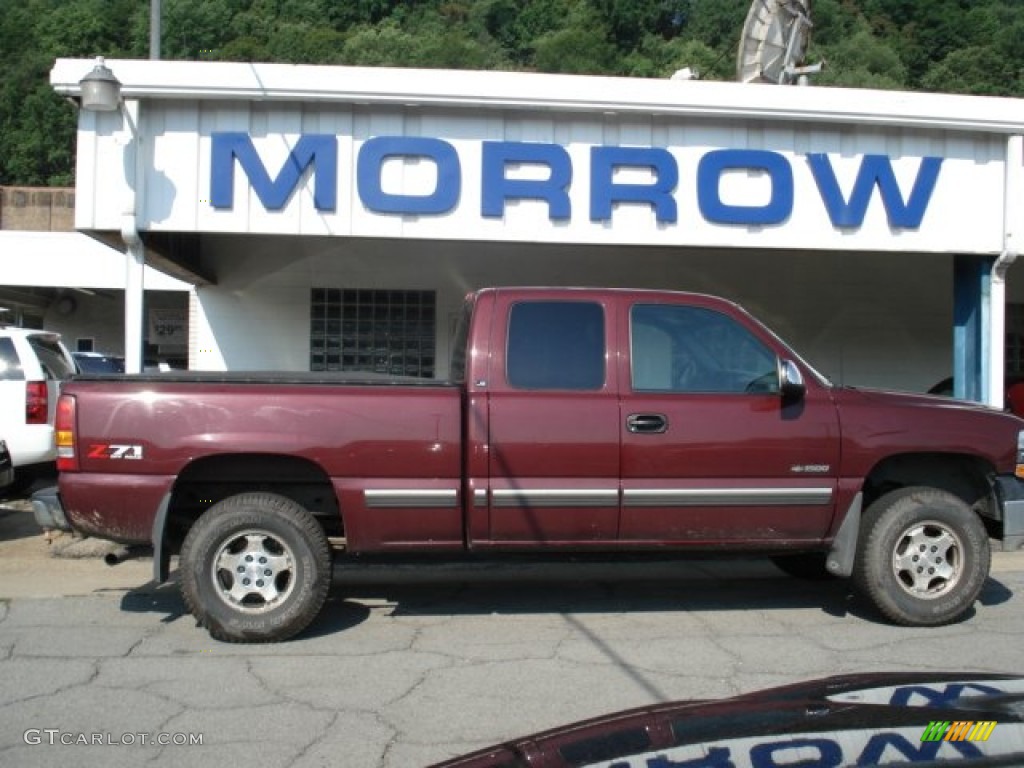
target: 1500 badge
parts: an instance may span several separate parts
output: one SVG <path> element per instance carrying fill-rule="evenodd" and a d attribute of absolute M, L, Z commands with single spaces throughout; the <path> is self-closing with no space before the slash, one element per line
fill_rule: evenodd
<path fill-rule="evenodd" d="M 143 445 L 119 444 L 90 444 L 88 452 L 88 458 L 94 459 L 141 460 L 143 457 Z"/>
<path fill-rule="evenodd" d="M 809 464 L 805 465 L 795 465 L 791 466 L 790 471 L 797 474 L 823 474 L 828 473 L 830 469 L 830 465 L 826 464 Z"/>

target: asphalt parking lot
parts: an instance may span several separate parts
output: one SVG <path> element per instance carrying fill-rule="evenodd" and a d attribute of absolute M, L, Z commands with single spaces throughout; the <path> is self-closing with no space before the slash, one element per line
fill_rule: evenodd
<path fill-rule="evenodd" d="M 213 642 L 185 613 L 175 585 L 152 585 L 148 560 L 108 567 L 94 557 L 52 557 L 65 542 L 47 543 L 25 511 L 0 510 L 0 764 L 16 766 L 73 765 L 221 766 L 251 760 L 266 768 L 281 766 L 420 766 L 515 736 L 628 707 L 679 699 L 720 697 L 827 675 L 867 671 L 1021 671 L 1024 667 L 1019 640 L 1024 631 L 1024 553 L 997 553 L 993 573 L 972 615 L 960 624 L 934 629 L 907 629 L 884 624 L 840 583 L 805 583 L 783 577 L 766 561 L 707 562 L 545 572 L 503 569 L 451 572 L 336 573 L 334 591 L 321 618 L 296 640 L 275 646 L 241 646 Z M 199 736 L 203 744 L 149 744 L 160 733 L 185 741 Z"/>

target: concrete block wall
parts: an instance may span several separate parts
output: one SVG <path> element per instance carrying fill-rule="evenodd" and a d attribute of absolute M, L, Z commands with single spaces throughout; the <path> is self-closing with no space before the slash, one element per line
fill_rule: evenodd
<path fill-rule="evenodd" d="M 0 229 L 5 230 L 69 232 L 74 230 L 75 191 L 69 188 L 0 187 Z"/>

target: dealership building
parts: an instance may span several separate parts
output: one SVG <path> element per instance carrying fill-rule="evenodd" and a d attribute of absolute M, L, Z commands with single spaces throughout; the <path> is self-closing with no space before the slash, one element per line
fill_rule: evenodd
<path fill-rule="evenodd" d="M 124 300 L 126 268 L 123 246 L 118 250 L 84 234 L 74 231 L 74 191 L 60 188 L 0 187 L 0 323 L 59 332 L 70 349 L 84 352 L 103 353 L 121 352 L 124 342 Z M 144 268 L 146 361 L 152 363 L 187 360 L 187 337 L 188 295 L 193 286 L 150 267 Z"/>
<path fill-rule="evenodd" d="M 129 341 L 145 281 L 142 264 L 188 284 L 187 359 L 196 370 L 365 370 L 444 378 L 457 316 L 466 292 L 492 285 L 589 285 L 660 288 L 718 294 L 742 303 L 834 382 L 922 391 L 952 374 L 960 396 L 1001 404 L 1004 374 L 1024 374 L 1024 267 L 1013 267 L 1024 229 L 1024 100 L 869 90 L 516 73 L 201 62 L 107 60 L 121 100 L 100 106 L 88 95 L 79 112 L 75 229 L 128 253 L 126 296 Z M 50 73 L 56 91 L 79 101 L 96 61 L 61 58 Z"/>

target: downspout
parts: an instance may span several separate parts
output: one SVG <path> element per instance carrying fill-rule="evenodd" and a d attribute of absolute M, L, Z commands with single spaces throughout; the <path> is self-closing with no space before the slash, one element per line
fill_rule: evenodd
<path fill-rule="evenodd" d="M 141 373 L 142 367 L 145 248 L 138 229 L 138 212 L 143 204 L 144 170 L 141 166 L 143 157 L 138 121 L 140 102 L 135 100 L 128 104 L 121 103 L 121 112 L 131 134 L 133 150 L 129 158 L 126 147 L 124 162 L 128 167 L 130 196 L 121 220 L 121 235 L 126 247 L 126 267 L 124 321 L 125 373 Z"/>
<path fill-rule="evenodd" d="M 1003 244 L 1002 251 L 992 266 L 990 288 L 990 327 L 988 369 L 988 394 L 986 401 L 988 405 L 1002 409 L 1005 405 L 1005 340 L 1006 306 L 1005 300 L 1007 272 L 1019 254 L 1017 227 L 1019 219 L 1023 215 L 1021 191 L 1024 186 L 1024 136 L 1017 135 L 1008 137 L 1007 141 L 1004 183 Z"/>

